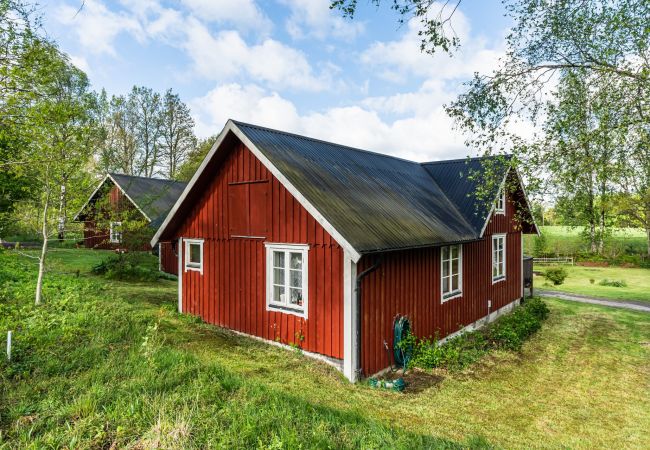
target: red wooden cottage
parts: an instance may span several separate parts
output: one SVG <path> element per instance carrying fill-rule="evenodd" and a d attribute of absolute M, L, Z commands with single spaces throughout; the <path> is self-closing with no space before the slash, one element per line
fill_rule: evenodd
<path fill-rule="evenodd" d="M 108 173 L 73 220 L 84 222 L 84 246 L 88 248 L 105 249 L 148 250 L 152 249 L 148 241 L 162 222 L 185 188 L 187 183 L 176 181 Z M 176 275 L 178 266 L 175 245 L 169 242 L 161 242 L 157 249 L 160 261 L 160 269 Z M 148 228 L 138 233 L 145 236 L 129 239 L 128 227 L 124 226 L 126 220 L 141 221 L 148 224 Z"/>
<path fill-rule="evenodd" d="M 491 200 L 482 203 L 472 196 L 479 182 L 468 176 L 470 169 L 481 171 L 482 159 L 467 159 L 423 164 L 230 120 L 150 243 L 178 241 L 179 255 L 178 309 L 199 316 L 208 322 L 270 341 L 299 345 L 306 353 L 326 360 L 340 368 L 350 381 L 378 372 L 391 364 L 384 344 L 391 346 L 393 318 L 398 314 L 408 316 L 415 334 L 445 336 L 483 323 L 512 308 L 523 295 L 522 272 L 522 233 L 537 232 L 517 172 L 506 164 L 496 165 L 502 187 L 509 178 L 518 186 L 511 192 L 497 186 Z"/>

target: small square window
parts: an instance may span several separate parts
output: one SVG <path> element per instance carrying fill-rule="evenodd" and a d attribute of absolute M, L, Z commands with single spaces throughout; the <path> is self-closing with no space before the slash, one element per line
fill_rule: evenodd
<path fill-rule="evenodd" d="M 184 266 L 186 271 L 190 270 L 197 271 L 203 273 L 203 240 L 197 239 L 185 239 L 185 262 Z"/>

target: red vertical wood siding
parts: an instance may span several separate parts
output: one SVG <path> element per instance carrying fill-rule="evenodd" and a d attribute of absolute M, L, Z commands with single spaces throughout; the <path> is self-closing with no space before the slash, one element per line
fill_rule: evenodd
<path fill-rule="evenodd" d="M 204 253 L 203 272 L 189 271 L 182 273 L 182 311 L 200 316 L 207 322 L 275 341 L 300 344 L 303 349 L 339 359 L 343 358 L 343 251 L 339 244 L 330 236 L 249 150 L 239 143 L 233 146 L 212 177 L 209 186 L 204 190 L 191 212 L 175 232 L 177 237 L 204 239 Z M 308 315 L 307 319 L 280 312 L 266 310 L 266 253 L 264 242 L 309 244 L 308 265 Z M 259 238 L 233 237 L 242 234 Z M 258 183 L 241 184 L 250 180 Z M 245 207 L 244 211 L 234 209 Z"/>
<path fill-rule="evenodd" d="M 394 317 L 398 314 L 409 316 L 414 333 L 421 337 L 436 336 L 442 338 L 488 315 L 488 300 L 491 300 L 491 313 L 521 297 L 521 232 L 514 219 L 514 205 L 508 200 L 505 215 L 494 215 L 489 222 L 482 240 L 463 245 L 462 252 L 463 275 L 462 296 L 441 303 L 440 248 L 428 248 L 382 253 L 380 267 L 364 279 L 362 287 L 362 367 L 365 375 L 370 375 L 388 367 L 391 361 L 385 349 L 384 341 L 392 351 L 393 332 L 392 327 Z M 492 248 L 491 235 L 506 232 L 506 280 L 492 284 Z M 373 263 L 375 256 L 366 255 L 360 260 L 358 271 L 363 271 Z"/>
<path fill-rule="evenodd" d="M 177 242 L 160 242 L 159 246 L 161 270 L 167 273 L 178 275 L 178 271 L 177 246 Z"/>

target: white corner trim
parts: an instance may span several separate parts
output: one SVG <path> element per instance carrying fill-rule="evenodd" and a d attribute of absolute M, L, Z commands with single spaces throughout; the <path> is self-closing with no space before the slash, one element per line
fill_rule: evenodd
<path fill-rule="evenodd" d="M 354 262 L 358 262 L 361 257 L 361 255 L 324 217 L 289 181 L 252 142 L 237 126 L 231 119 L 229 119 L 214 145 L 208 153 L 190 181 L 166 217 L 163 223 L 156 232 L 151 241 L 152 247 L 158 241 L 165 230 L 204 170 L 209 162 L 221 146 L 228 132 L 232 132 L 278 180 L 282 184 L 314 218 L 350 255 Z"/>
<path fill-rule="evenodd" d="M 524 270 L 523 266 L 524 254 L 524 237 L 523 232 L 520 231 L 521 244 L 520 251 L 521 255 L 519 263 L 520 265 L 520 270 L 521 278 L 520 276 L 521 292 L 521 298 L 525 297 L 524 296 Z"/>
<path fill-rule="evenodd" d="M 343 263 L 343 278 L 344 286 L 343 309 L 344 314 L 343 335 L 344 345 L 343 374 L 349 381 L 354 382 L 359 378 L 356 372 L 358 343 L 356 339 L 357 333 L 357 317 L 358 313 L 355 300 L 355 286 L 357 274 L 357 264 L 347 252 L 344 252 Z"/>
<path fill-rule="evenodd" d="M 183 280 L 183 237 L 179 238 L 178 239 L 177 257 L 178 263 L 178 312 L 181 313 L 183 312 L 182 308 L 182 304 L 183 286 L 182 288 Z"/>

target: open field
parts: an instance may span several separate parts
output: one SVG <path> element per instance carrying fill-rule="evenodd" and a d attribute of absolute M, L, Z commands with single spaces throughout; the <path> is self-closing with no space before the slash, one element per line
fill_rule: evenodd
<path fill-rule="evenodd" d="M 0 252 L 0 332 L 15 329 L 14 362 L 0 362 L 0 448 L 32 447 L 121 448 L 193 448 L 216 447 L 243 448 L 349 447 L 380 448 L 485 448 L 489 447 L 650 448 L 650 315 L 553 300 L 547 301 L 552 313 L 540 332 L 525 344 L 521 353 L 494 352 L 463 373 L 438 372 L 418 374 L 405 394 L 380 391 L 361 385 L 351 385 L 335 370 L 301 355 L 245 338 L 176 313 L 176 283 L 163 280 L 150 284 L 111 282 L 86 274 L 49 276 L 45 289 L 45 304 L 37 308 L 30 304 L 34 266 L 10 252 Z M 72 272 L 102 258 L 104 251 L 58 250 L 51 255 L 57 272 Z"/>
<path fill-rule="evenodd" d="M 581 235 L 583 229 L 579 227 L 553 226 L 540 227 L 542 232 L 546 238 L 546 244 L 545 251 L 550 254 L 565 255 L 573 255 L 589 251 L 587 244 Z M 643 254 L 647 253 L 647 240 L 644 230 L 633 228 L 621 228 L 613 230 L 612 236 L 605 240 L 605 254 L 609 257 L 625 253 L 638 254 Z M 524 238 L 524 249 L 526 254 L 533 254 L 533 249 L 534 235 L 526 235 Z"/>
<path fill-rule="evenodd" d="M 539 288 L 618 300 L 637 300 L 650 302 L 650 269 L 636 268 L 604 267 L 562 266 L 568 271 L 568 276 L 562 285 L 556 286 L 549 282 L 542 276 L 535 276 L 535 287 Z M 611 281 L 623 281 L 628 285 L 624 287 L 605 286 L 598 284 L 605 279 Z M 542 272 L 548 267 L 542 266 L 536 266 L 534 270 Z M 590 279 L 594 281 L 592 285 Z"/>

